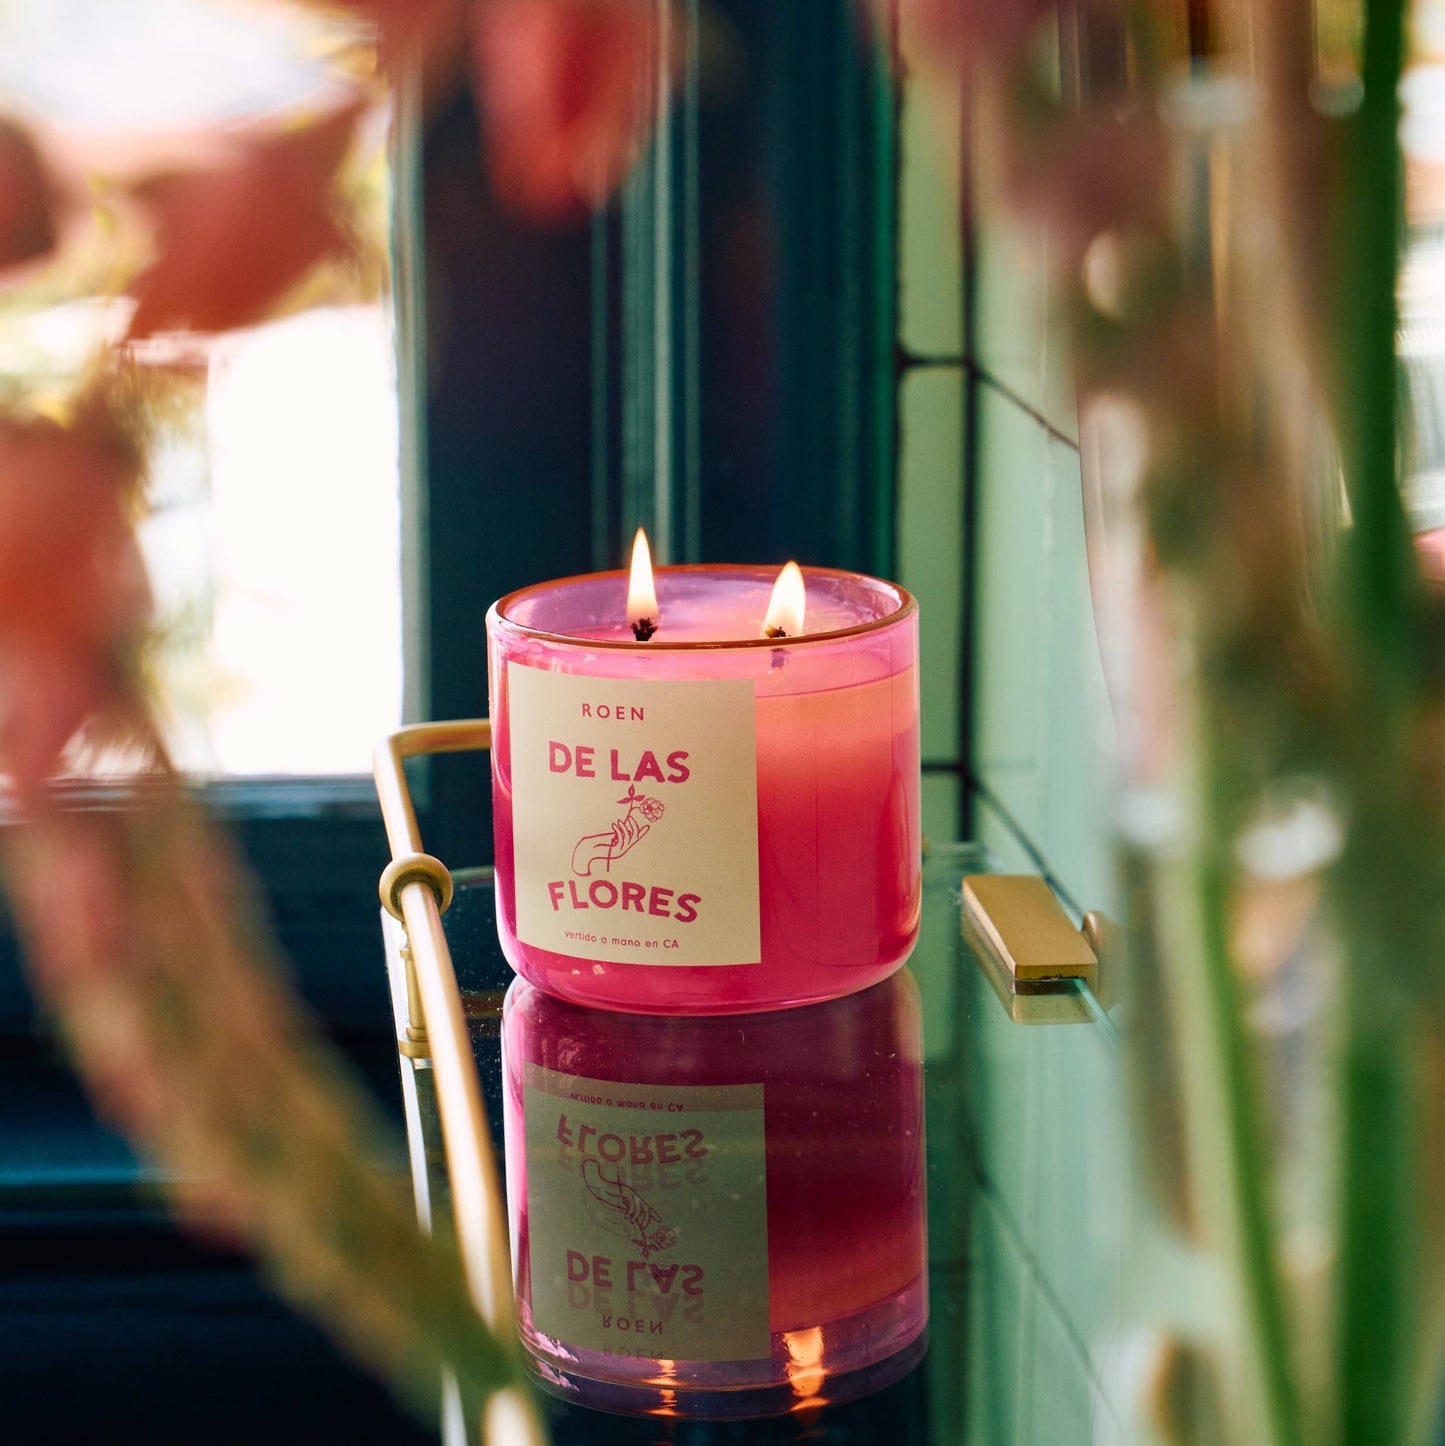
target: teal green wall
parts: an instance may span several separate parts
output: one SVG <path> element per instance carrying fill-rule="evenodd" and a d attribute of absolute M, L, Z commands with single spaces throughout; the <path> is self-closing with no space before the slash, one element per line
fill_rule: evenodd
<path fill-rule="evenodd" d="M 931 842 L 965 834 L 986 844 L 1007 872 L 1045 872 L 1076 916 L 1091 908 L 1119 914 L 1110 850 L 1112 725 L 1089 587 L 1078 425 L 1068 358 L 1048 303 L 1050 256 L 1039 231 L 1007 214 L 996 193 L 997 148 L 982 106 L 969 119 L 920 102 L 910 77 L 928 58 L 910 55 L 906 34 L 899 130 L 899 455 L 897 540 L 900 578 L 921 600 L 923 624 L 923 741 L 925 833 Z M 966 949 L 960 951 L 961 1014 L 929 1011 L 930 1070 L 941 1068 L 934 1040 L 964 1073 L 967 1120 L 930 1120 L 930 1137 L 943 1127 L 955 1152 L 965 1134 L 975 1171 L 967 1206 L 938 1228 L 967 1232 L 970 1286 L 961 1320 L 937 1318 L 935 1348 L 965 1355 L 967 1440 L 991 1446 L 1075 1446 L 1140 1439 L 1131 1423 L 1138 1394 L 1125 1309 L 1133 1222 L 1123 1057 L 1109 1023 L 1033 1026 L 1013 1022 L 984 984 Z M 967 199 L 948 178 L 959 173 L 959 136 L 971 132 Z M 927 999 L 941 999 L 944 981 L 927 978 L 931 954 L 916 961 Z"/>
<path fill-rule="evenodd" d="M 1114 734 L 1089 590 L 1076 408 L 1060 323 L 1049 313 L 1049 251 L 1038 229 L 1007 214 L 995 191 L 996 148 L 985 116 L 974 125 L 970 161 L 972 230 L 966 247 L 960 237 L 965 209 L 956 184 L 959 118 L 933 100 L 924 103 L 906 78 L 899 126 L 899 335 L 905 363 L 899 384 L 898 556 L 900 577 L 923 605 L 924 760 L 963 766 L 975 787 L 963 794 L 939 773 L 925 780 L 925 834 L 934 839 L 966 830 L 991 845 L 1010 866 L 1044 870 L 1078 911 L 1116 906 L 1109 851 L 1109 762 Z"/>

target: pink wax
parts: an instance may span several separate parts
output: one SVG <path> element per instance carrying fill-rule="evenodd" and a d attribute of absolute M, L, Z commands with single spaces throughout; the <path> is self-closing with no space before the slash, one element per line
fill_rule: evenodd
<path fill-rule="evenodd" d="M 750 1414 L 815 1406 L 884 1385 L 916 1360 L 927 1315 L 921 1032 L 917 987 L 904 969 L 873 988 L 826 1004 L 756 1016 L 646 1017 L 585 1009 L 514 982 L 503 1013 L 505 1137 L 514 1274 L 521 1335 L 545 1386 L 609 1408 L 699 1415 Z"/>
<path fill-rule="evenodd" d="M 771 568 L 707 566 L 658 570 L 659 631 L 648 643 L 636 642 L 626 621 L 626 574 L 600 574 L 539 585 L 504 598 L 488 612 L 496 879 L 500 939 L 512 967 L 536 985 L 581 1003 L 639 1012 L 744 1012 L 820 1001 L 868 986 L 902 963 L 916 940 L 920 898 L 919 737 L 916 603 L 892 584 L 845 572 L 806 568 L 807 611 L 802 635 L 770 641 L 759 636 L 775 574 Z"/>

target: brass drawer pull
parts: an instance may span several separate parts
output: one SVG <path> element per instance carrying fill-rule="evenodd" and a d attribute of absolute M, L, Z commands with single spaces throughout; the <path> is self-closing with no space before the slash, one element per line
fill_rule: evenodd
<path fill-rule="evenodd" d="M 1099 959 L 1082 931 L 1069 919 L 1047 882 L 1035 875 L 973 875 L 963 879 L 964 903 L 972 924 L 1018 983 L 1093 977 Z"/>

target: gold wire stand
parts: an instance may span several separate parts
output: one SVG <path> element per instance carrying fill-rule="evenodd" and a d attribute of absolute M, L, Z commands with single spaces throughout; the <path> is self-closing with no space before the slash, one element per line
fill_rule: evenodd
<path fill-rule="evenodd" d="M 490 750 L 491 730 L 488 719 L 414 725 L 397 730 L 377 745 L 374 754 L 374 776 L 392 859 L 379 881 L 382 905 L 404 926 L 408 1021 L 398 1049 L 412 1058 L 430 1056 L 460 1252 L 473 1302 L 493 1333 L 507 1345 L 515 1339 L 511 1270 L 504 1198 L 453 963 L 441 919 L 453 895 L 452 877 L 443 863 L 423 851 L 418 822 L 404 772 L 404 760 L 422 755 Z M 548 1439 L 529 1392 L 513 1387 L 493 1397 L 482 1425 L 482 1440 L 495 1446 L 539 1446 Z"/>

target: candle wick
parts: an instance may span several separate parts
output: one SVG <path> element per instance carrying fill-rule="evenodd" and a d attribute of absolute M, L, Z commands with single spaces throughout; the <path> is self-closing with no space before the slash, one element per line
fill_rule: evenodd
<path fill-rule="evenodd" d="M 640 642 L 646 642 L 657 632 L 657 622 L 650 618 L 642 618 L 632 623 L 632 629 L 636 640 Z"/>
<path fill-rule="evenodd" d="M 777 625 L 770 625 L 765 628 L 764 636 L 768 639 L 784 639 L 789 636 L 785 629 Z"/>

